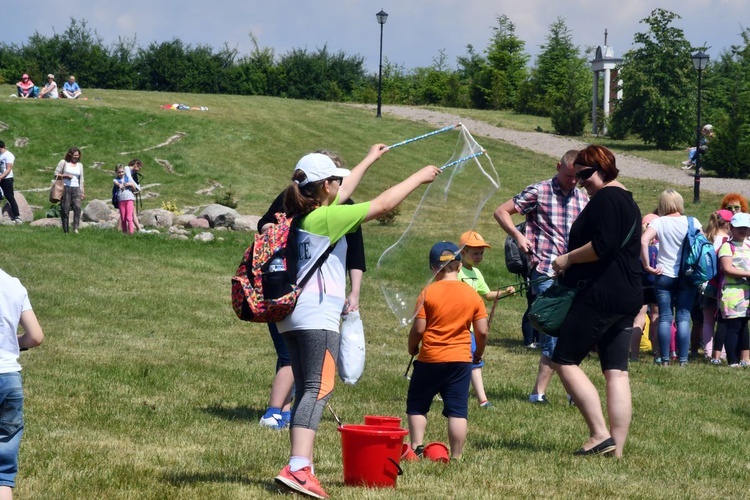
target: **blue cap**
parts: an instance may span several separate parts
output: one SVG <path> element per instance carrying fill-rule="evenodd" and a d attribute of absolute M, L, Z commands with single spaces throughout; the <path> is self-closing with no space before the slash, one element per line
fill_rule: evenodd
<path fill-rule="evenodd" d="M 746 213 L 738 212 L 732 216 L 730 223 L 733 227 L 746 227 L 750 228 L 750 214 Z"/>
<path fill-rule="evenodd" d="M 433 245 L 430 251 L 429 258 L 430 266 L 431 268 L 438 267 L 450 261 L 461 261 L 460 249 L 456 244 L 446 241 L 442 241 Z"/>

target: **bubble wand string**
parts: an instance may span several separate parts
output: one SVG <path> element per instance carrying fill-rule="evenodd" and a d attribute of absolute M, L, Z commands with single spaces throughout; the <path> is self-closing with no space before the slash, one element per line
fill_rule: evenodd
<path fill-rule="evenodd" d="M 461 126 L 461 122 L 457 124 L 448 126 L 438 130 L 428 133 L 409 139 L 399 142 L 388 147 L 388 149 L 391 149 L 414 142 L 434 135 L 448 131 L 453 130 Z"/>

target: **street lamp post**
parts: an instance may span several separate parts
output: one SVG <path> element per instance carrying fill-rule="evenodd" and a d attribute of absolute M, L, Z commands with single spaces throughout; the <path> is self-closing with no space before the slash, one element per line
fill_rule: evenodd
<path fill-rule="evenodd" d="M 387 22 L 388 14 L 382 9 L 376 15 L 377 20 L 380 25 L 380 56 L 379 69 L 378 90 L 377 113 L 376 117 L 381 118 L 382 91 L 382 65 L 383 43 L 383 25 Z"/>
<path fill-rule="evenodd" d="M 709 56 L 703 52 L 699 51 L 691 56 L 694 67 L 698 73 L 698 85 L 697 120 L 697 126 L 695 164 L 694 187 L 694 203 L 700 203 L 700 181 L 701 135 L 702 131 L 701 122 L 701 97 L 702 71 L 707 67 L 709 60 Z"/>

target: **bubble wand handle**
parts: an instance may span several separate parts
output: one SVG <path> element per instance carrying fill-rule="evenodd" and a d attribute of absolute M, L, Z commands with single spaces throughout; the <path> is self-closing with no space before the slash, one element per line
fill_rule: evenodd
<path fill-rule="evenodd" d="M 461 126 L 461 122 L 455 125 L 451 125 L 435 131 L 428 133 L 409 139 L 399 142 L 388 147 L 388 149 L 391 149 L 414 142 L 434 135 L 448 131 L 453 130 Z"/>
<path fill-rule="evenodd" d="M 441 167 L 440 168 L 441 171 L 458 164 L 485 154 L 485 150 L 483 150 L 468 156 L 461 158 L 458 159 L 446 164 Z"/>

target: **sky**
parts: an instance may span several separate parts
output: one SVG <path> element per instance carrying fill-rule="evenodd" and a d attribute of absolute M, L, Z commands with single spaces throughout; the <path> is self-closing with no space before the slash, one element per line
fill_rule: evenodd
<path fill-rule="evenodd" d="M 31 3 L 11 1 L 3 8 L 4 24 L 0 40 L 5 43 L 24 44 L 35 32 L 48 37 L 65 31 L 71 19 L 85 20 L 109 46 L 120 38 L 134 38 L 139 47 L 176 39 L 191 45 L 208 45 L 219 51 L 225 44 L 247 55 L 253 48 L 250 33 L 255 36 L 261 48 L 272 48 L 278 56 L 294 49 L 306 49 L 312 52 L 327 45 L 328 52 L 362 56 L 367 72 L 378 72 L 380 29 L 375 14 L 382 9 L 390 15 L 383 27 L 383 59 L 408 69 L 430 66 L 443 49 L 450 67 L 456 67 L 456 58 L 465 54 L 468 43 L 481 53 L 486 49 L 499 15 L 507 15 L 516 27 L 516 35 L 526 43 L 526 52 L 534 58 L 544 43 L 551 24 L 560 16 L 572 32 L 573 40 L 582 50 L 604 44 L 604 30 L 608 32 L 608 42 L 618 58 L 633 47 L 634 34 L 648 29 L 640 22 L 657 6 L 681 15 L 672 25 L 683 30 L 688 41 L 694 46 L 706 45 L 708 54 L 714 58 L 734 44 L 741 44 L 740 31 L 750 24 L 750 0 L 663 0 L 659 2 L 636 0 L 605 1 L 589 0 L 388 0 L 318 0 L 314 2 L 302 0 L 224 0 L 216 4 L 210 1 L 184 0 L 180 1 L 136 0 L 117 2 L 102 0 L 36 0 Z"/>

